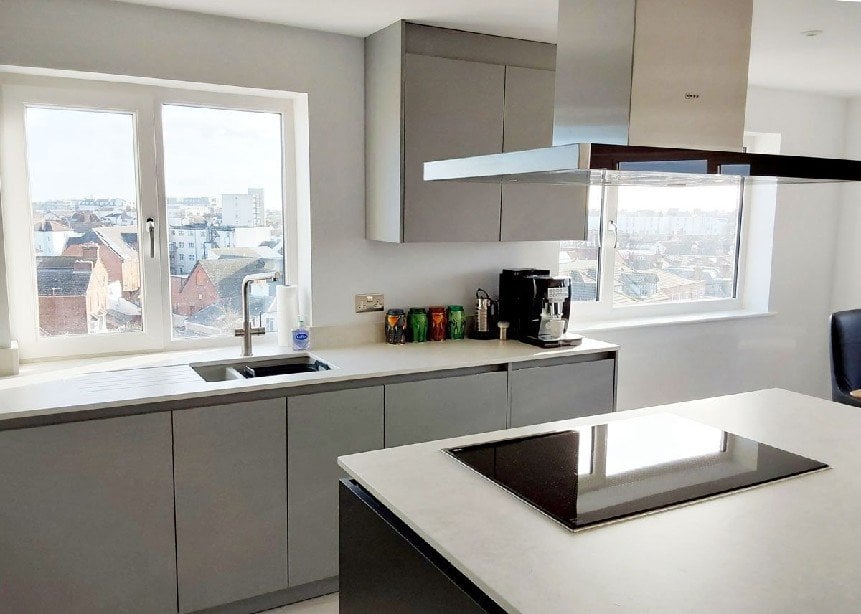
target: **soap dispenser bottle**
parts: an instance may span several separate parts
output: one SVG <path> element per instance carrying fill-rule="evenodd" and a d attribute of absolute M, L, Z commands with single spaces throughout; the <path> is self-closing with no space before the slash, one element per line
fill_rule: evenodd
<path fill-rule="evenodd" d="M 292 346 L 294 351 L 309 350 L 311 341 L 309 329 L 304 324 L 303 318 L 299 315 L 297 327 L 292 330 Z"/>

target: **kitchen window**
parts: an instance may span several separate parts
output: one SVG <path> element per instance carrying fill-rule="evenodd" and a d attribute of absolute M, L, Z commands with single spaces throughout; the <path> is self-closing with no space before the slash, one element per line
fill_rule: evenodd
<path fill-rule="evenodd" d="M 745 309 L 744 280 L 750 209 L 768 196 L 739 184 L 729 185 L 665 186 L 593 186 L 590 191 L 586 240 L 561 242 L 558 268 L 559 274 L 572 277 L 573 317 L 588 327 L 589 323 L 683 316 Z"/>
<path fill-rule="evenodd" d="M 262 270 L 277 270 L 288 283 L 297 283 L 297 177 L 295 152 L 293 98 L 217 93 L 136 85 L 10 76 L 2 76 L 2 174 L 4 182 L 3 209 L 13 331 L 23 359 L 225 344 L 241 318 L 240 286 L 243 275 Z M 252 290 L 252 317 L 271 330 L 274 322 L 275 285 L 256 284 Z"/>

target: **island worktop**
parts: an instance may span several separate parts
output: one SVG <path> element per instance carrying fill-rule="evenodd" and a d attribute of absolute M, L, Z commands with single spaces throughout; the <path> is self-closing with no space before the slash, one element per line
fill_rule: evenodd
<path fill-rule="evenodd" d="M 855 408 L 782 390 L 753 392 L 420 444 L 341 457 L 339 463 L 355 481 L 427 545 L 506 612 L 758 612 L 856 611 L 861 600 L 861 572 L 856 525 L 861 515 L 861 460 L 856 449 L 861 435 L 861 413 Z M 561 526 L 441 451 L 445 448 L 558 430 L 658 412 L 670 412 L 827 463 L 830 469 L 575 533 Z"/>

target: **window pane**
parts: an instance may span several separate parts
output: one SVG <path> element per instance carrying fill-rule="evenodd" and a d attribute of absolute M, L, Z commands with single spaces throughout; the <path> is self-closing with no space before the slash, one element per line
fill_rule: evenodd
<path fill-rule="evenodd" d="M 30 107 L 26 111 L 26 130 L 30 196 L 33 220 L 33 240 L 37 278 L 39 332 L 41 336 L 78 335 L 142 331 L 140 262 L 138 250 L 138 228 L 137 187 L 134 142 L 134 116 L 128 113 Z"/>
<path fill-rule="evenodd" d="M 618 201 L 617 225 L 618 239 L 614 272 L 614 306 L 727 299 L 735 296 L 741 193 L 737 186 L 654 187 L 625 186 L 608 189 L 608 198 L 616 197 Z"/>
<path fill-rule="evenodd" d="M 203 337 L 232 335 L 242 316 L 241 282 L 244 275 L 269 270 L 284 273 L 284 241 L 282 189 L 282 127 L 280 114 L 164 104 L 162 111 L 169 243 L 171 303 L 174 337 Z M 251 288 L 250 311 L 256 324 L 274 331 L 275 319 L 274 284 L 260 284 Z"/>
<path fill-rule="evenodd" d="M 587 237 L 586 241 L 563 241 L 560 246 L 559 274 L 571 276 L 572 300 L 579 301 L 598 301 L 599 261 L 600 243 L 601 200 L 602 196 L 600 187 L 596 186 L 590 189 L 588 210 Z"/>

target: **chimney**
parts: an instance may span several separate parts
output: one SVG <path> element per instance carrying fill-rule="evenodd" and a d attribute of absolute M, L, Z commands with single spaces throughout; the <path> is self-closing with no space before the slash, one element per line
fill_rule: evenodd
<path fill-rule="evenodd" d="M 90 243 L 82 245 L 82 258 L 87 261 L 94 262 L 99 259 L 99 246 L 94 243 Z"/>
<path fill-rule="evenodd" d="M 94 260 L 75 260 L 73 267 L 74 272 L 92 272 L 94 265 Z"/>

